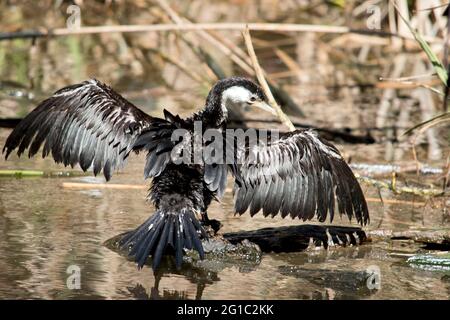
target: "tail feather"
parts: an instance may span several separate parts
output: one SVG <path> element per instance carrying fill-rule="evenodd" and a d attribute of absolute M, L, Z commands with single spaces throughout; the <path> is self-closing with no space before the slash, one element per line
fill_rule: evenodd
<path fill-rule="evenodd" d="M 194 218 L 194 220 L 190 217 L 184 216 L 185 222 L 186 220 L 185 225 L 189 228 L 188 232 L 191 236 L 193 242 L 193 247 L 199 254 L 202 260 L 204 256 L 204 252 L 202 244 L 199 238 L 199 237 L 192 236 L 196 234 L 196 230 L 194 226 L 196 221 L 198 223 L 197 219 Z M 199 223 L 198 226 L 200 226 Z"/>
<path fill-rule="evenodd" d="M 136 253 L 132 252 L 133 255 L 134 253 L 136 258 L 135 258 L 139 268 L 140 268 L 144 265 L 147 258 L 153 248 L 155 244 L 158 239 L 158 237 L 163 226 L 163 223 L 160 221 L 153 231 L 149 230 L 148 231 L 148 236 L 144 236 L 141 241 L 135 244 L 138 249 Z"/>
<path fill-rule="evenodd" d="M 193 210 L 184 208 L 179 211 L 174 212 L 167 209 L 160 209 L 140 226 L 123 237 L 120 242 L 120 247 L 128 249 L 131 247 L 128 254 L 134 258 L 138 265 L 138 268 L 142 268 L 149 256 L 152 256 L 152 266 L 155 271 L 158 267 L 162 257 L 168 246 L 174 249 L 175 253 L 175 257 L 177 268 L 181 267 L 183 256 L 183 249 L 194 249 L 198 252 L 201 259 L 204 259 L 204 252 L 200 237 L 206 237 L 206 233 L 197 219 Z"/>
<path fill-rule="evenodd" d="M 174 220 L 169 218 L 169 220 L 173 220 L 166 223 L 165 223 L 163 231 L 160 238 L 155 252 L 153 256 L 153 268 L 156 269 L 160 262 L 162 257 L 163 251 L 168 243 L 168 238 L 167 240 L 168 234 L 169 226 L 173 221 Z"/>
<path fill-rule="evenodd" d="M 184 244 L 184 238 L 183 234 L 181 230 L 180 220 L 177 218 L 175 218 L 175 228 L 176 232 L 175 235 L 176 237 L 174 241 L 175 241 L 175 257 L 176 261 L 182 261 Z"/>

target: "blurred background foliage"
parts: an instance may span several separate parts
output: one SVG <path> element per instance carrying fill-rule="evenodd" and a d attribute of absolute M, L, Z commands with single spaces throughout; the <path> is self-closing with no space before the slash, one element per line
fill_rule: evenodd
<path fill-rule="evenodd" d="M 358 155 L 365 160 L 380 158 L 389 161 L 412 160 L 411 143 L 418 146 L 416 155 L 421 159 L 447 161 L 450 136 L 447 124 L 430 128 L 418 136 L 401 134 L 409 128 L 442 113 L 444 90 L 429 59 L 415 40 L 399 13 L 429 42 L 431 50 L 444 60 L 447 20 L 443 13 L 446 8 L 443 1 L 437 0 L 396 1 L 397 13 L 392 1 L 382 0 L 363 1 L 249 0 L 213 1 L 192 0 L 184 1 L 153 1 L 149 0 L 129 1 L 9 1 L 0 3 L 1 32 L 12 32 L 27 30 L 48 30 L 65 27 L 69 15 L 66 8 L 74 3 L 80 7 L 82 26 L 146 25 L 173 23 L 173 14 L 191 22 L 246 22 L 340 26 L 346 26 L 359 32 L 327 33 L 309 32 L 253 31 L 252 35 L 257 54 L 269 80 L 287 95 L 295 107 L 285 107 L 294 122 L 324 128 L 334 128 L 361 135 L 370 135 L 378 143 Z M 157 106 L 170 107 L 186 114 L 201 106 L 205 95 L 219 75 L 242 75 L 253 76 L 246 67 L 245 47 L 239 31 L 219 30 L 210 31 L 111 33 L 67 36 L 63 37 L 9 40 L 0 42 L 0 117 L 11 117 L 25 114 L 39 100 L 60 87 L 93 77 L 111 85 L 137 104 L 156 114 L 160 111 Z M 170 7 L 172 14 L 164 8 L 164 4 Z M 241 59 L 244 66 L 235 61 Z M 260 116 L 249 114 L 249 118 Z"/>

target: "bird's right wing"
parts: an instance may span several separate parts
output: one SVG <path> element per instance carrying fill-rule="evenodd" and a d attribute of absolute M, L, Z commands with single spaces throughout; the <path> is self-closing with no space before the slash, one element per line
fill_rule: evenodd
<path fill-rule="evenodd" d="M 239 163 L 235 172 L 235 209 L 237 213 L 242 214 L 249 208 L 252 216 L 262 209 L 264 216 L 276 216 L 280 211 L 283 218 L 289 215 L 293 218 L 297 217 L 307 220 L 312 219 L 316 215 L 322 223 L 329 214 L 331 222 L 336 210 L 342 215 L 346 214 L 350 219 L 354 216 L 359 223 L 366 224 L 369 220 L 369 213 L 364 195 L 358 182 L 347 164 L 339 152 L 333 145 L 321 138 L 314 132 L 310 130 L 297 130 L 281 135 L 279 139 L 264 144 L 256 144 L 239 153 Z M 335 211 L 335 199 L 338 205 Z"/>
<path fill-rule="evenodd" d="M 95 175 L 103 171 L 106 181 L 110 179 L 114 170 L 122 167 L 131 151 L 137 151 L 144 148 L 148 150 L 146 170 L 146 176 L 158 175 L 169 161 L 169 151 L 170 132 L 175 126 L 169 121 L 149 116 L 103 83 L 94 79 L 60 89 L 52 96 L 42 102 L 18 124 L 7 139 L 3 150 L 6 154 L 6 159 L 16 147 L 19 157 L 27 148 L 29 157 L 35 155 L 43 144 L 43 158 L 51 153 L 56 162 L 74 166 L 78 163 L 85 172 L 91 167 Z M 153 132 L 146 136 L 150 138 L 144 141 L 140 138 L 149 131 Z M 156 157 L 158 162 L 152 161 Z"/>

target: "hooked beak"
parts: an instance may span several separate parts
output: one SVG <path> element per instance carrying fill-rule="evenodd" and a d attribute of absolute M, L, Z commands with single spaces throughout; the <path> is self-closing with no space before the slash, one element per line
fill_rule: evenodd
<path fill-rule="evenodd" d="M 263 101 L 258 101 L 253 104 L 253 106 L 254 106 L 275 115 L 277 114 L 275 110 L 267 103 Z"/>

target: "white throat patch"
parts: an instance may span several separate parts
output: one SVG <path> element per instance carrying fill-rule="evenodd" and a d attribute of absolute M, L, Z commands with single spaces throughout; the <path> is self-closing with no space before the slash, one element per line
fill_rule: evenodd
<path fill-rule="evenodd" d="M 239 86 L 233 86 L 223 91 L 221 99 L 221 107 L 224 114 L 227 115 L 227 108 L 234 107 L 244 107 L 247 101 L 251 98 L 252 94 L 250 91 L 243 87 Z"/>

